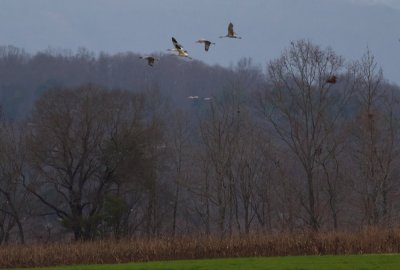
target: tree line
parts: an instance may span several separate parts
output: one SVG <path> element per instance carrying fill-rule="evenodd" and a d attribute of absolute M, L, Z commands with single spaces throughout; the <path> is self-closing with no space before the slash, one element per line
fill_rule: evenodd
<path fill-rule="evenodd" d="M 23 93 L 23 102 L 13 101 L 16 107 L 24 105 L 29 109 L 20 112 L 3 110 L 0 132 L 0 242 L 52 241 L 58 239 L 85 240 L 108 237 L 147 236 L 151 237 L 206 234 L 227 235 L 239 233 L 308 230 L 318 231 L 341 230 L 355 231 L 367 226 L 397 227 L 400 221 L 399 188 L 399 86 L 388 83 L 370 50 L 358 61 L 347 61 L 329 48 L 322 48 L 305 39 L 291 42 L 278 58 L 269 62 L 264 73 L 248 59 L 243 59 L 231 68 L 211 67 L 196 61 L 179 61 L 169 55 L 152 68 L 140 62 L 135 54 L 101 55 L 95 56 L 83 49 L 76 54 L 47 52 L 31 56 L 13 47 L 1 47 L 0 52 L 0 81 L 3 100 L 12 101 L 14 92 Z M 337 76 L 337 83 L 328 83 L 327 78 Z"/>

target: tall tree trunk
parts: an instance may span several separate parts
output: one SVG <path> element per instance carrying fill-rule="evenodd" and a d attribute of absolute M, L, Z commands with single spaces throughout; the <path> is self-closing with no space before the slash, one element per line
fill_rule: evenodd
<path fill-rule="evenodd" d="M 316 212 L 315 205 L 315 201 L 313 175 L 312 169 L 308 169 L 307 172 L 308 195 L 309 217 L 309 222 L 312 229 L 312 230 L 317 231 L 319 230 L 319 225 L 318 218 Z"/>

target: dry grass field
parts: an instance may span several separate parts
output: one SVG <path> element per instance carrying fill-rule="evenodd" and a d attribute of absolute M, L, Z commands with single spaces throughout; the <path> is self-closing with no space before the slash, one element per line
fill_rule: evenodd
<path fill-rule="evenodd" d="M 305 232 L 266 234 L 257 234 L 234 236 L 224 238 L 214 237 L 192 237 L 149 239 L 127 239 L 118 241 L 110 240 L 83 242 L 19 245 L 9 245 L 0 247 L 0 268 L 8 268 L 39 267 L 62 265 L 93 264 L 109 264 L 131 262 L 141 262 L 166 260 L 215 258 L 251 257 L 266 256 L 321 255 L 377 254 L 388 253 L 398 253 L 400 249 L 400 229 L 383 230 L 375 229 L 370 229 L 357 233 L 309 233 Z"/>

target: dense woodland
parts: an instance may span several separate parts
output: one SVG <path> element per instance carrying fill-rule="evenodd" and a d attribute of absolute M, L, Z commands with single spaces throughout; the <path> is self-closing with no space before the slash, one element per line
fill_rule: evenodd
<path fill-rule="evenodd" d="M 83 48 L 75 52 L 51 49 L 32 55 L 12 46 L 0 47 L 0 91 L 2 111 L 0 134 L 0 243 L 39 241 L 43 242 L 74 239 L 80 240 L 142 236 L 222 235 L 304 230 L 321 231 L 356 231 L 369 226 L 396 227 L 400 224 L 400 140 L 400 87 L 387 82 L 372 53 L 368 51 L 357 61 L 346 60 L 329 48 L 322 48 L 305 39 L 289 43 L 280 56 L 267 62 L 261 67 L 254 65 L 250 59 L 243 59 L 231 67 L 209 66 L 197 60 L 183 60 L 171 55 L 159 55 L 160 59 L 152 68 L 135 53 L 105 54 L 97 55 Z M 338 76 L 335 84 L 326 81 L 333 75 Z"/>

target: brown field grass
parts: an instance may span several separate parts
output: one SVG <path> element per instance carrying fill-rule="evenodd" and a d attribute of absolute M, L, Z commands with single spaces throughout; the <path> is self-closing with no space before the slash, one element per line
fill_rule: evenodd
<path fill-rule="evenodd" d="M 369 229 L 358 233 L 341 233 L 337 232 L 315 233 L 300 232 L 296 233 L 257 234 L 234 236 L 224 238 L 216 237 L 191 237 L 148 239 L 135 239 L 115 241 L 111 240 L 104 240 L 85 242 L 20 245 L 8 245 L 0 247 L 0 268 L 39 267 L 58 265 L 115 263 L 161 260 L 189 259 L 235 257 L 304 255 L 353 254 L 388 253 L 398 253 L 400 249 L 400 229 L 383 230 L 377 229 Z"/>

